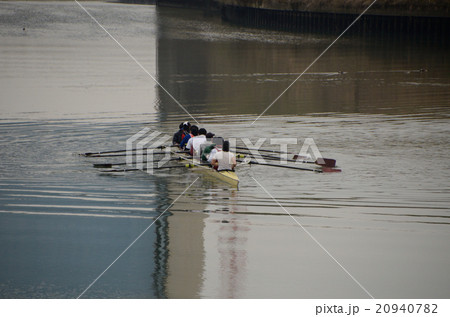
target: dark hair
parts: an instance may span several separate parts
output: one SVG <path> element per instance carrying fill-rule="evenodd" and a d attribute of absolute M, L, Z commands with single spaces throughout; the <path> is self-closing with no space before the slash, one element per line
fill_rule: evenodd
<path fill-rule="evenodd" d="M 191 126 L 189 122 L 184 122 L 182 126 L 182 129 L 186 131 L 189 131 Z"/>
<path fill-rule="evenodd" d="M 199 131 L 197 126 L 196 125 L 192 125 L 194 126 L 191 126 L 191 133 L 195 136 L 197 136 Z"/>
<path fill-rule="evenodd" d="M 230 147 L 229 141 L 224 141 L 223 143 L 222 150 L 225 152 L 229 152 L 229 145 Z"/>
<path fill-rule="evenodd" d="M 202 135 L 206 135 L 207 132 L 206 129 L 202 128 L 200 129 L 199 130 L 199 134 Z"/>
<path fill-rule="evenodd" d="M 215 134 L 210 132 L 209 132 L 206 134 L 206 138 L 213 138 Z"/>
<path fill-rule="evenodd" d="M 220 146 L 222 146 L 224 141 L 225 140 L 221 137 L 213 137 L 212 140 L 212 142 Z"/>
<path fill-rule="evenodd" d="M 185 125 L 183 124 L 185 123 L 181 123 L 179 126 L 180 131 L 183 127 Z"/>

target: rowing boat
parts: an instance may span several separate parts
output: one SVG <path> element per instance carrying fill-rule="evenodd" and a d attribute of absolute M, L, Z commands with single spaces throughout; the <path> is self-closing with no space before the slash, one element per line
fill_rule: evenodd
<path fill-rule="evenodd" d="M 244 157 L 248 155 L 245 160 L 238 160 L 236 161 L 251 165 L 256 164 L 266 166 L 292 169 L 324 173 L 335 172 L 341 172 L 341 169 L 336 168 L 336 160 L 332 159 L 322 158 L 322 160 L 310 161 L 302 160 L 301 163 L 319 165 L 314 168 L 307 168 L 299 166 L 294 166 L 282 164 L 275 164 L 258 161 L 258 157 L 270 159 L 277 159 L 277 156 L 262 154 L 255 155 L 244 151 L 245 152 L 235 157 Z M 176 160 L 182 161 L 185 167 L 196 167 L 196 170 L 205 172 L 211 176 L 237 187 L 239 183 L 239 179 L 234 171 L 217 171 L 211 168 L 209 164 L 204 163 L 197 158 L 193 158 L 188 154 L 184 152 L 179 152 L 175 150 L 170 151 Z M 95 152 L 88 152 L 80 155 L 87 157 L 97 157 L 128 156 L 128 150 L 119 150 L 115 151 Z M 93 164 L 97 168 L 110 168 L 116 166 L 128 165 L 128 162 L 119 163 L 107 163 Z M 139 168 L 117 169 L 105 170 L 102 172 L 124 172 L 142 170 L 153 170 L 153 168 L 144 168 Z M 183 167 L 179 165 L 170 165 L 154 168 L 161 169 Z M 298 162 L 298 158 L 295 154 L 293 159 L 283 159 L 287 162 Z M 160 146 L 144 150 L 169 148 L 171 146 Z M 289 154 L 289 153 L 270 150 L 260 150 L 263 151 L 269 151 L 274 153 Z M 132 153 L 132 156 L 143 155 L 137 151 Z M 155 152 L 152 154 L 165 154 L 168 152 Z M 154 160 L 146 162 L 140 162 L 148 164 Z M 117 153 L 124 153 L 122 154 L 115 154 Z"/>
<path fill-rule="evenodd" d="M 235 171 L 218 171 L 212 168 L 207 164 L 203 163 L 199 160 L 187 154 L 183 153 L 178 153 L 175 151 L 171 151 L 171 154 L 176 157 L 178 157 L 183 164 L 188 162 L 190 164 L 194 165 L 200 171 L 204 172 L 208 175 L 210 175 L 231 185 L 237 187 L 239 183 L 239 179 Z"/>

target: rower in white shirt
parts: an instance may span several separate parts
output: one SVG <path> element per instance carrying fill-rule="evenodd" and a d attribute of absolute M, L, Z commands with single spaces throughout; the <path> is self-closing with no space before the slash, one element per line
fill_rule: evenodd
<path fill-rule="evenodd" d="M 195 136 L 190 139 L 189 140 L 187 145 L 186 148 L 189 149 L 191 155 L 197 156 L 200 155 L 200 146 L 207 141 L 206 136 L 206 129 L 202 128 L 198 130 L 198 135 L 196 135 L 191 129 L 191 133 Z"/>
<path fill-rule="evenodd" d="M 211 162 L 212 166 L 217 166 L 217 170 L 220 171 L 233 171 L 236 166 L 236 160 L 235 155 L 231 152 L 229 152 L 229 142 L 224 140 L 223 144 L 222 151 L 217 152 L 214 156 Z"/>

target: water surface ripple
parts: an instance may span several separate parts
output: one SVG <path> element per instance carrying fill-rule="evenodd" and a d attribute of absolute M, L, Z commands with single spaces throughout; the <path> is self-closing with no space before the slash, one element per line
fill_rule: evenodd
<path fill-rule="evenodd" d="M 234 27 L 196 11 L 103 3 L 85 3 L 89 11 L 165 86 L 207 130 L 228 138 L 256 140 L 267 137 L 264 148 L 277 149 L 271 138 L 296 138 L 299 142 L 289 150 L 298 152 L 305 138 L 313 138 L 324 157 L 335 158 L 343 173 L 317 173 L 250 165 L 238 166 L 240 182 L 238 190 L 195 170 L 174 169 L 157 171 L 153 175 L 142 172 L 103 173 L 92 164 L 125 162 L 124 157 L 86 158 L 78 153 L 124 149 L 126 140 L 145 127 L 171 135 L 188 116 L 110 39 L 73 3 L 50 3 L 0 2 L 1 69 L 0 88 L 0 298 L 75 298 L 158 216 L 165 213 L 135 245 L 84 295 L 89 298 L 361 298 L 368 296 L 320 249 L 279 205 L 280 204 L 377 298 L 449 298 L 449 268 L 450 180 L 449 145 L 450 88 L 448 49 L 387 41 L 382 43 L 367 39 L 343 38 L 252 126 L 253 121 L 333 39 L 321 34 L 297 34 Z M 178 197 L 198 176 L 196 183 L 184 196 Z M 254 178 L 276 199 L 269 197 Z"/>

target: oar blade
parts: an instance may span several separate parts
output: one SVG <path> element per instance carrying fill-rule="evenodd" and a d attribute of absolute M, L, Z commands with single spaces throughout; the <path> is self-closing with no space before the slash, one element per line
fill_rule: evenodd
<path fill-rule="evenodd" d="M 307 163 L 319 165 L 325 167 L 329 167 L 331 168 L 336 167 L 336 161 L 335 159 L 323 158 L 318 158 L 315 162 L 305 161 L 302 162 Z M 293 155 L 293 160 L 305 160 L 306 158 L 307 157 L 297 155 Z"/>
<path fill-rule="evenodd" d="M 336 160 L 332 159 L 324 158 L 318 158 L 315 162 L 315 164 L 325 167 L 333 168 L 336 167 Z"/>
<path fill-rule="evenodd" d="M 342 170 L 337 168 L 326 167 L 322 167 L 322 172 L 327 173 L 331 173 L 342 172 Z"/>

